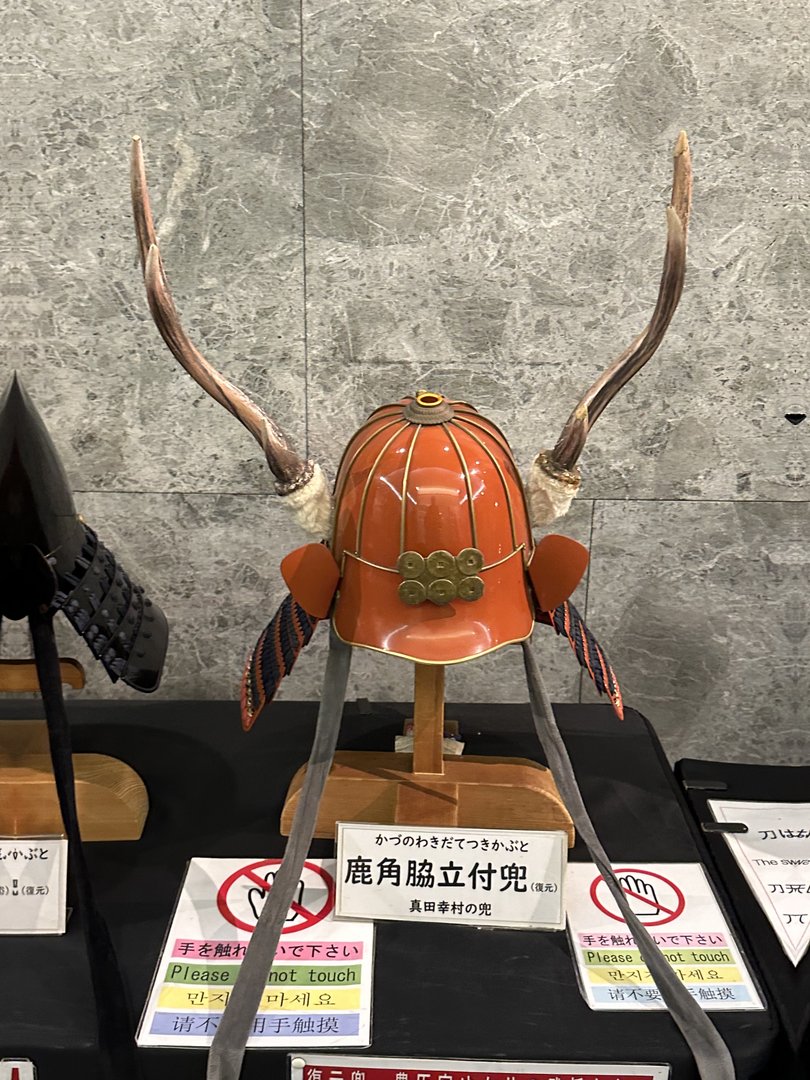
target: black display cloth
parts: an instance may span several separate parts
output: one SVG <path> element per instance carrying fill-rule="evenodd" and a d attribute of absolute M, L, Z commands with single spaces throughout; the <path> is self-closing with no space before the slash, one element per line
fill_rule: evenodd
<path fill-rule="evenodd" d="M 128 762 L 145 779 L 152 807 L 140 842 L 88 844 L 88 861 L 102 911 L 108 920 L 137 1014 L 144 1003 L 188 858 L 195 856 L 264 858 L 284 851 L 277 824 L 288 782 L 308 756 L 317 703 L 277 703 L 249 734 L 242 733 L 235 702 L 121 702 L 71 703 L 75 752 L 107 753 Z M 356 1053 L 417 1057 L 671 1063 L 673 1080 L 697 1080 L 687 1049 L 667 1013 L 591 1012 L 580 993 L 565 934 L 381 921 L 377 926 L 371 1048 Z M 646 721 L 631 709 L 622 724 L 607 705 L 563 705 L 557 713 L 589 810 L 613 861 L 700 861 L 701 842 L 658 742 Z M 40 1068 L 40 1080 L 97 1079 L 91 986 L 76 912 L 64 937 L 0 937 L 0 1056 L 30 1056 Z M 448 717 L 459 721 L 470 754 L 522 756 L 542 761 L 527 706 L 448 706 Z M 734 1055 L 739 1080 L 773 1077 L 780 1030 L 775 1014 L 768 1012 L 711 1013 Z M 409 707 L 360 704 L 347 704 L 340 743 L 342 749 L 390 749 Z M 138 1053 L 146 1080 L 203 1080 L 204 1050 L 143 1048 Z M 243 1080 L 278 1080 L 285 1075 L 286 1053 L 251 1049 L 246 1058 Z M 40 704 L 32 702 L 1 703 L 0 718 L 41 716 Z M 331 841 L 315 841 L 312 857 L 333 855 Z M 571 858 L 585 859 L 578 847 Z"/>
<path fill-rule="evenodd" d="M 806 954 L 798 966 L 794 966 L 785 954 L 767 917 L 748 885 L 723 836 L 715 832 L 704 833 L 717 878 L 722 882 L 739 917 L 745 926 L 750 945 L 756 955 L 773 1004 L 782 1021 L 786 1040 L 798 1054 L 799 1060 L 789 1075 L 810 1077 L 810 955 Z M 737 764 L 688 759 L 676 763 L 675 774 L 682 784 L 698 828 L 715 821 L 706 803 L 711 799 L 771 802 L 810 802 L 810 767 L 797 767 Z M 789 1051 L 786 1047 L 783 1060 L 788 1061 Z"/>

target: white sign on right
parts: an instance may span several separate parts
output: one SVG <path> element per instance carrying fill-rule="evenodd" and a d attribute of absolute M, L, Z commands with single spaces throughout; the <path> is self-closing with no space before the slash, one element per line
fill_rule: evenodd
<path fill-rule="evenodd" d="M 700 863 L 641 863 L 614 865 L 614 871 L 633 908 L 691 995 L 707 1010 L 760 1010 L 765 1008 Z M 566 899 L 569 935 L 584 997 L 593 1010 L 660 1010 L 666 1007 L 646 965 L 642 961 L 638 947 L 601 875 L 590 862 L 568 864 Z"/>
<path fill-rule="evenodd" d="M 800 962 L 810 943 L 810 803 L 773 803 L 730 800 L 709 800 L 708 805 L 716 821 L 742 823 L 748 828 L 746 833 L 725 833 L 724 837 L 751 889 L 769 920 L 785 953 L 795 967 Z"/>

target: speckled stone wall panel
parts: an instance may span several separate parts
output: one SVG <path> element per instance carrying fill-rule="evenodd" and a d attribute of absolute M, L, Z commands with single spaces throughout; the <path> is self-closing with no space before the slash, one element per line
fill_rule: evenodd
<path fill-rule="evenodd" d="M 810 261 L 794 220 L 797 184 L 805 191 L 808 155 L 788 121 L 800 113 L 805 95 L 796 78 L 800 57 L 787 6 L 680 2 L 510 3 L 371 2 L 303 6 L 312 443 L 323 455 L 332 436 L 326 402 L 356 422 L 368 403 L 368 387 L 410 378 L 468 395 L 505 426 L 523 462 L 555 437 L 575 398 L 642 327 L 653 306 L 660 264 L 671 147 L 680 127 L 690 130 L 696 162 L 696 195 L 688 280 L 681 310 L 659 356 L 610 409 L 587 451 L 585 494 L 599 497 L 804 499 L 805 457 L 783 415 L 807 399 L 807 371 L 785 349 L 791 274 L 806 274 Z"/>
<path fill-rule="evenodd" d="M 162 244 L 173 289 L 191 335 L 232 376 L 288 417 L 291 434 L 303 444 L 305 407 L 303 325 L 299 21 L 297 8 L 286 0 L 201 2 L 107 4 L 93 0 L 31 5 L 23 1 L 18 20 L 11 20 L 11 63 L 4 66 L 4 202 L 14 225 L 0 236 L 6 313 L 14 326 L 13 351 L 3 356 L 3 369 L 17 367 L 50 425 L 70 433 L 64 460 L 76 487 L 88 490 L 268 491 L 261 460 L 248 436 L 240 439 L 229 417 L 203 398 L 167 353 L 150 321 L 137 265 L 129 202 L 128 157 L 131 134 L 143 136 Z"/>
<path fill-rule="evenodd" d="M 659 726 L 670 752 L 753 760 L 808 760 L 806 595 L 810 421 L 791 427 L 784 414 L 810 412 L 804 327 L 810 302 L 805 12 L 792 0 L 753 5 L 744 0 L 554 0 L 406 0 L 243 0 L 189 3 L 0 0 L 6 50 L 0 65 L 0 310 L 6 346 L 0 356 L 0 383 L 16 366 L 57 438 L 84 514 L 167 611 L 174 629 L 162 696 L 235 696 L 243 658 L 282 596 L 278 560 L 303 538 L 272 493 L 272 482 L 255 442 L 176 367 L 149 320 L 136 261 L 128 203 L 127 154 L 132 132 L 143 137 L 163 255 L 185 325 L 202 351 L 271 412 L 332 478 L 345 440 L 372 407 L 425 385 L 471 401 L 505 430 L 523 466 L 554 440 L 577 397 L 642 327 L 653 306 L 662 255 L 672 147 L 680 127 L 690 131 L 696 174 L 688 276 L 682 304 L 659 355 L 606 411 L 583 454 L 583 495 L 560 529 L 593 546 L 593 567 L 574 599 L 611 656 L 627 694 Z M 448 671 L 448 694 L 456 700 L 524 700 L 520 651 L 512 648 Z M 412 679 L 408 664 L 358 651 L 349 692 L 373 699 L 406 699 Z M 593 698 L 566 643 L 542 627 L 535 638 L 555 698 Z M 319 697 L 326 642 L 323 628 L 282 690 L 285 697 Z M 18 626 L 4 634 L 4 656 L 28 647 Z M 89 694 L 125 694 L 92 669 Z M 65 635 L 64 648 L 77 655 L 84 647 Z"/>
<path fill-rule="evenodd" d="M 329 403 L 358 423 L 373 385 L 388 399 L 406 379 L 472 400 L 504 427 L 523 463 L 553 440 L 578 394 L 643 325 L 654 303 L 669 177 L 669 150 L 681 126 L 689 130 L 697 169 L 687 289 L 662 351 L 602 418 L 583 457 L 584 493 L 602 499 L 594 528 L 597 561 L 589 579 L 587 621 L 605 642 L 634 700 L 659 724 L 671 753 L 711 753 L 736 758 L 772 751 L 779 761 L 809 755 L 798 703 L 810 656 L 795 639 L 802 578 L 789 568 L 806 548 L 808 429 L 789 425 L 784 413 L 807 411 L 808 370 L 798 329 L 807 309 L 808 245 L 800 210 L 807 197 L 808 152 L 801 136 L 806 98 L 794 5 L 617 3 L 381 4 L 304 5 L 304 51 L 310 388 L 312 446 L 325 455 L 330 440 Z M 737 530 L 736 502 L 795 500 L 792 561 L 781 575 L 762 572 L 753 595 L 769 599 L 757 609 L 751 593 L 732 600 L 726 572 L 673 552 L 676 593 L 688 591 L 690 573 L 707 580 L 721 603 L 750 605 L 750 616 L 736 620 L 725 658 L 712 653 L 712 618 L 688 609 L 689 635 L 676 619 L 665 652 L 644 663 L 646 634 L 667 633 L 668 607 L 615 614 L 625 590 L 639 588 L 638 568 L 669 536 L 669 513 L 692 515 L 681 539 L 708 528 L 718 549 L 758 545 L 755 566 L 768 566 L 783 541 L 754 527 Z M 714 725 L 703 714 L 683 724 L 672 666 L 683 672 L 685 706 L 695 710 L 711 682 Z M 610 520 L 625 560 L 604 546 Z M 774 638 L 773 666 L 753 661 Z M 657 660 L 669 693 L 655 694 Z M 769 710 L 771 736 L 762 730 L 762 710 Z M 640 642 L 633 653 L 623 633 Z"/>
<path fill-rule="evenodd" d="M 806 508 L 800 504 L 760 501 L 744 502 L 633 502 L 598 503 L 595 508 L 588 614 L 592 627 L 605 637 L 627 701 L 653 720 L 668 749 L 674 754 L 736 761 L 786 763 L 810 760 L 810 726 L 806 717 L 810 694 L 810 635 L 808 631 L 807 584 L 810 577 Z"/>

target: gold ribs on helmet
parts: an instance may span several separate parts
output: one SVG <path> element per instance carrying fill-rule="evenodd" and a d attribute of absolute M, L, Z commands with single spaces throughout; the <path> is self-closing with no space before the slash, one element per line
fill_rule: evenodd
<path fill-rule="evenodd" d="M 479 574 L 484 564 L 483 553 L 476 548 L 466 548 L 455 557 L 447 550 L 437 550 L 425 557 L 414 551 L 403 552 L 397 562 L 397 570 L 404 579 L 398 588 L 398 595 L 405 604 L 414 606 L 428 600 L 440 606 L 457 599 L 472 601 L 479 599 L 484 593 L 484 583 Z"/>

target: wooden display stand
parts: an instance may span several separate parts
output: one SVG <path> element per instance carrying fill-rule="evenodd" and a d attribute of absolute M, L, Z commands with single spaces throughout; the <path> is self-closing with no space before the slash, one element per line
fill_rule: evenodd
<path fill-rule="evenodd" d="M 469 756 L 465 757 L 444 757 L 442 745 L 444 732 L 444 666 L 415 664 L 413 754 L 354 751 L 337 752 L 320 807 L 315 836 L 334 839 L 336 820 L 376 823 L 566 831 L 570 847 L 574 842 L 574 828 L 548 768 L 521 758 Z M 288 836 L 306 769 L 305 765 L 296 773 L 290 785 L 281 818 L 281 833 Z"/>
<path fill-rule="evenodd" d="M 47 727 L 45 720 L 15 720 L 0 722 L 0 836 L 59 835 L 64 830 L 50 757 Z M 136 772 L 123 762 L 102 754 L 74 754 L 73 758 L 77 807 L 82 839 L 86 841 L 137 840 L 141 836 L 148 811 L 148 798 L 145 786 Z M 37 692 L 39 688 L 34 662 L 5 660 L 0 662 L 0 692 Z M 59 663 L 63 682 L 77 690 L 84 687 L 84 672 L 78 661 L 62 659 Z"/>

